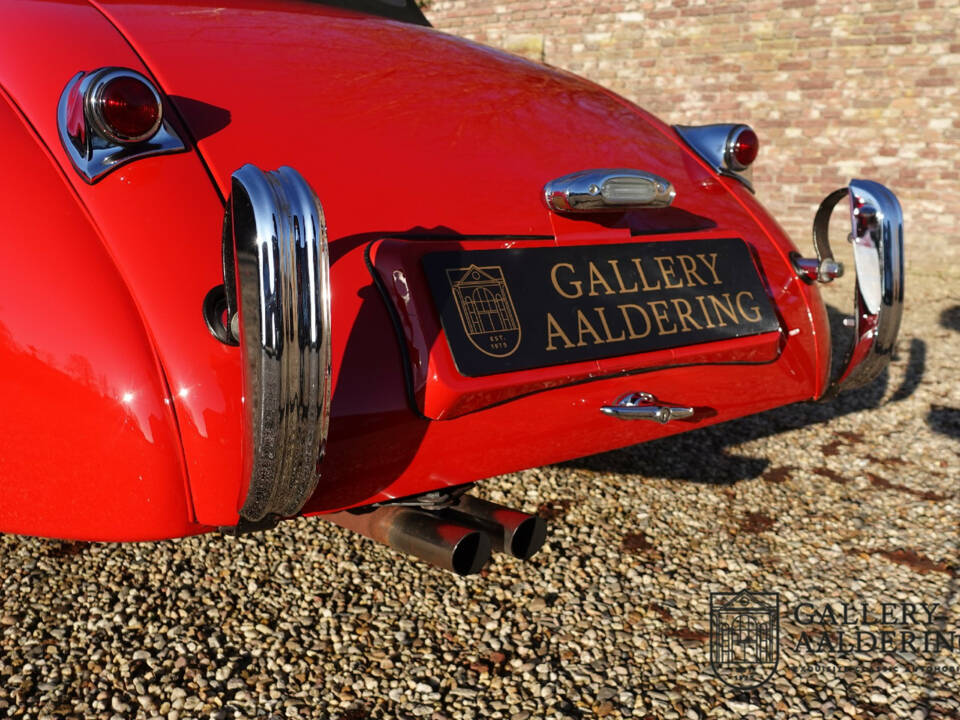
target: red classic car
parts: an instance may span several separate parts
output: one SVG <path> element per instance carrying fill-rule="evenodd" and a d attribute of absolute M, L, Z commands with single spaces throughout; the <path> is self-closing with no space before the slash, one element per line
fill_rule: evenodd
<path fill-rule="evenodd" d="M 1 0 L 0 5 L 0 124 L 5 164 L 0 195 L 5 257 L 0 265 L 1 532 L 90 540 L 149 540 L 220 530 L 237 533 L 263 529 L 294 515 L 319 515 L 459 573 L 476 572 L 495 550 L 528 558 L 544 540 L 542 520 L 466 494 L 482 478 L 643 442 L 867 383 L 887 365 L 898 333 L 903 295 L 903 220 L 895 195 L 875 182 L 857 180 L 827 198 L 814 220 L 815 257 L 804 257 L 753 195 L 749 172 L 760 142 L 745 124 L 670 127 L 613 93 L 576 77 L 432 30 L 412 2 L 373 0 L 316 3 L 257 0 Z M 840 373 L 830 377 L 831 334 L 818 286 L 841 273 L 826 236 L 830 211 L 849 198 L 857 285 L 850 324 L 856 339 Z"/>

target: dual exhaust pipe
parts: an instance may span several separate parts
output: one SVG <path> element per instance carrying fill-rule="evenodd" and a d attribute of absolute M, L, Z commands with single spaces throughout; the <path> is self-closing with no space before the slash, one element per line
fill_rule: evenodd
<path fill-rule="evenodd" d="M 525 560 L 530 559 L 543 545 L 546 535 L 546 525 L 540 517 L 515 510 L 468 495 L 463 495 L 453 505 L 437 510 L 427 510 L 396 504 L 384 505 L 367 512 L 340 512 L 321 516 L 333 523 L 398 550 L 415 556 L 429 563 L 463 576 L 478 573 L 489 560 L 492 550 Z"/>

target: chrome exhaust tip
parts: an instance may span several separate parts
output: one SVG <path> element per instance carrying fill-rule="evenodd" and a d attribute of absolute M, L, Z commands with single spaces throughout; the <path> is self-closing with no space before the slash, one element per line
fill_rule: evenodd
<path fill-rule="evenodd" d="M 524 560 L 528 560 L 542 548 L 546 537 L 546 525 L 542 518 L 465 494 L 460 497 L 457 503 L 441 511 L 440 515 L 467 524 L 475 526 L 489 534 L 494 551 Z"/>
<path fill-rule="evenodd" d="M 324 519 L 402 552 L 413 555 L 424 561 L 462 576 L 477 574 L 490 559 L 492 543 L 488 534 L 478 527 L 458 522 L 452 518 L 401 505 L 385 505 L 367 512 L 342 512 L 323 515 Z"/>

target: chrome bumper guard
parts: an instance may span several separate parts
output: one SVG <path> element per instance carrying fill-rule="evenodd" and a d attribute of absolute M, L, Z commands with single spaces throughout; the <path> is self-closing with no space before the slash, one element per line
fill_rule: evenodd
<path fill-rule="evenodd" d="M 239 319 L 239 343 L 243 357 L 244 438 L 243 467 L 250 484 L 240 514 L 245 521 L 255 522 L 272 515 L 289 516 L 298 512 L 315 489 L 328 426 L 330 403 L 330 289 L 326 229 L 321 204 L 303 177 L 289 166 L 267 173 L 248 163 L 233 174 L 223 234 L 224 273 L 229 317 Z"/>
<path fill-rule="evenodd" d="M 799 260 L 795 262 L 799 275 L 810 281 L 817 280 L 825 282 L 837 276 L 842 269 L 834 260 L 828 239 L 828 228 L 831 211 L 844 196 L 850 199 L 852 231 L 849 238 L 853 246 L 856 277 L 853 323 L 854 338 L 838 376 L 832 379 L 822 399 L 829 399 L 842 391 L 866 385 L 878 376 L 888 364 L 892 356 L 901 321 L 904 287 L 904 236 L 902 211 L 896 196 L 886 187 L 873 181 L 853 180 L 847 188 L 834 192 L 823 201 L 815 216 L 813 232 L 818 262 Z"/>

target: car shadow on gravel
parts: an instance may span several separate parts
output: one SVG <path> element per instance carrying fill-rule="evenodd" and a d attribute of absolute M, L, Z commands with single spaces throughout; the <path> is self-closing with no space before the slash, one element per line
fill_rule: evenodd
<path fill-rule="evenodd" d="M 927 417 L 927 423 L 933 431 L 960 440 L 960 408 L 943 405 L 932 404 Z M 960 332 L 960 305 L 953 305 L 943 310 L 939 319 L 940 325 L 946 329 Z"/>
<path fill-rule="evenodd" d="M 838 417 L 880 406 L 890 390 L 889 372 L 885 369 L 879 378 L 867 386 L 846 392 L 826 402 L 803 402 L 673 436 L 609 452 L 568 461 L 559 466 L 608 473 L 636 473 L 678 480 L 725 485 L 770 474 L 771 481 L 780 481 L 779 470 L 768 459 L 740 456 L 730 453 L 730 447 L 800 428 L 825 423 Z M 896 359 L 906 352 L 904 376 L 899 386 L 890 393 L 888 402 L 899 402 L 913 395 L 921 383 L 926 371 L 926 342 L 913 337 L 908 343 L 901 342 Z M 843 326 L 845 314 L 828 305 L 832 337 L 847 337 L 851 332 Z M 832 377 L 836 375 L 844 360 L 848 346 L 835 342 L 832 358 Z M 957 417 L 941 412 L 936 421 L 947 427 L 956 428 Z"/>
<path fill-rule="evenodd" d="M 960 332 L 960 305 L 954 305 L 942 310 L 940 317 L 940 323 L 942 327 Z"/>

